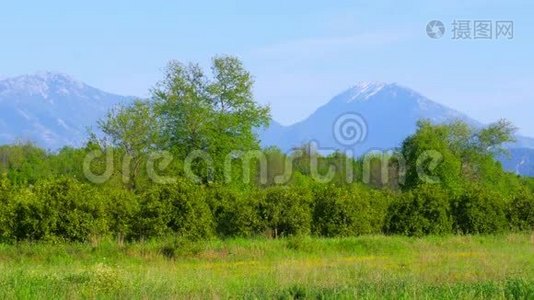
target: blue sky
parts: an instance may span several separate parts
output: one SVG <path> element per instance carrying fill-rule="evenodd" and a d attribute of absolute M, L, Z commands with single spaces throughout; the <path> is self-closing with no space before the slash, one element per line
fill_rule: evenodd
<path fill-rule="evenodd" d="M 0 34 L 2 38 L 0 76 L 12 76 L 44 70 L 64 72 L 101 89 L 127 95 L 146 96 L 148 91 L 161 76 L 161 71 L 168 60 L 194 61 L 208 66 L 211 57 L 218 54 L 238 55 L 256 78 L 255 94 L 258 102 L 271 104 L 274 119 L 287 125 L 304 118 L 335 95 L 360 80 L 395 82 L 412 88 L 434 100 L 459 110 L 483 122 L 489 122 L 504 117 L 514 122 L 522 134 L 534 136 L 534 17 L 534 1 L 383 1 L 265 1 L 254 3 L 250 1 L 166 1 L 53 1 L 11 1 L 2 3 L 0 11 Z M 453 40 L 451 30 L 453 20 L 510 20 L 514 22 L 514 40 Z M 425 32 L 426 23 L 433 19 L 444 21 L 446 29 L 445 37 L 436 40 L 428 38 Z"/>

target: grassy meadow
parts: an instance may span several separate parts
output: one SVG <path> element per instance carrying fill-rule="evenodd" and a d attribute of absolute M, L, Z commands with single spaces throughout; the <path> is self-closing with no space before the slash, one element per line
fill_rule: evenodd
<path fill-rule="evenodd" d="M 188 242 L 174 239 L 120 245 L 116 242 L 104 241 L 91 243 L 21 243 L 12 245 L 0 244 L 0 299 L 25 298 L 70 298 L 109 298 L 142 299 L 146 298 L 203 299 L 247 298 L 305 299 L 311 298 L 342 299 L 357 298 L 384 299 L 415 298 L 424 299 L 435 298 L 446 299 L 485 298 L 534 299 L 534 234 L 506 234 L 508 235 L 426 237 L 414 238 L 395 236 L 366 236 L 346 238 L 323 238 L 241 239 Z"/>

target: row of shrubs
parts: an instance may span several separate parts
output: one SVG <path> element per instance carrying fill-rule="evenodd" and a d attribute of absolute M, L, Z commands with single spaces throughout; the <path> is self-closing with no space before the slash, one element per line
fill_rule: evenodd
<path fill-rule="evenodd" d="M 249 190 L 220 186 L 203 187 L 184 181 L 169 185 L 155 185 L 138 195 L 126 189 L 88 185 L 69 178 L 53 179 L 39 182 L 31 187 L 12 188 L 7 178 L 0 178 L 0 237 L 3 242 L 26 240 L 79 241 L 110 237 L 126 240 L 140 240 L 172 235 L 198 240 L 207 238 L 240 236 L 245 237 L 264 235 L 271 237 L 298 235 L 309 235 L 330 237 L 369 234 L 400 234 L 413 236 L 457 233 L 470 234 L 525 230 L 532 230 L 534 226 L 534 198 L 530 191 L 519 192 L 506 199 L 476 186 L 469 187 L 456 196 L 451 196 L 437 185 L 424 185 L 404 193 L 373 189 L 360 185 L 341 187 L 326 185 L 317 185 L 312 187 L 280 186 Z"/>

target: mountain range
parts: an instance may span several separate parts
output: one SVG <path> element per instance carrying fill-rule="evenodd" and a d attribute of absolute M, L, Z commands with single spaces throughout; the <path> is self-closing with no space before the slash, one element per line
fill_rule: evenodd
<path fill-rule="evenodd" d="M 18 141 L 30 141 L 48 149 L 54 150 L 66 145 L 77 146 L 81 145 L 87 137 L 88 129 L 95 126 L 97 120 L 103 117 L 110 108 L 119 103 L 130 101 L 134 98 L 110 94 L 85 84 L 67 75 L 48 72 L 42 72 L 35 74 L 5 79 L 0 81 L 0 144 L 11 143 Z"/>
<path fill-rule="evenodd" d="M 358 82 L 357 84 L 336 96 L 304 120 L 289 126 L 284 126 L 274 121 L 265 129 L 257 130 L 263 146 L 276 146 L 286 151 L 311 141 L 315 142 L 320 150 L 350 149 L 357 155 L 373 150 L 385 150 L 398 147 L 404 138 L 416 131 L 416 122 L 421 119 L 427 119 L 435 123 L 440 123 L 456 120 L 462 120 L 475 127 L 480 127 L 484 125 L 462 113 L 435 102 L 410 89 L 394 83 L 368 82 Z M 31 141 L 50 150 L 56 150 L 66 145 L 77 146 L 81 145 L 87 137 L 88 128 L 95 128 L 97 120 L 103 117 L 109 109 L 120 103 L 129 103 L 134 97 L 115 95 L 90 86 L 65 74 L 44 72 L 0 80 L 0 144 L 12 143 L 18 141 Z M 506 146 L 511 150 L 509 155 L 500 158 L 507 170 L 525 175 L 534 176 L 534 139 L 518 136 L 516 142 Z"/>

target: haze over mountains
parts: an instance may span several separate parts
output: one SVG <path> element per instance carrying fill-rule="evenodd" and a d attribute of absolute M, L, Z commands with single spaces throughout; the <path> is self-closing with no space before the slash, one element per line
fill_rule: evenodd
<path fill-rule="evenodd" d="M 260 138 L 263 146 L 275 145 L 286 151 L 311 141 L 316 142 L 319 148 L 324 150 L 351 149 L 357 155 L 373 149 L 384 150 L 398 147 L 404 138 L 415 131 L 417 119 L 428 119 L 436 123 L 441 123 L 454 120 L 462 120 L 473 126 L 482 126 L 482 124 L 457 111 L 432 101 L 412 90 L 394 83 L 360 82 L 338 95 L 318 109 L 305 120 L 289 126 L 283 126 L 273 120 L 270 127 L 259 132 Z M 87 128 L 95 128 L 97 120 L 103 117 L 108 110 L 119 103 L 130 102 L 133 98 L 104 92 L 63 74 L 45 72 L 0 80 L 0 144 L 12 143 L 18 141 L 32 141 L 45 148 L 55 150 L 67 145 L 80 146 L 87 137 Z M 534 176 L 534 139 L 518 136 L 518 141 L 510 146 L 512 157 L 502 157 L 503 164 L 509 171 Z M 342 128 L 340 119 L 358 116 L 355 129 L 358 140 L 354 143 L 340 140 L 339 132 Z"/>

